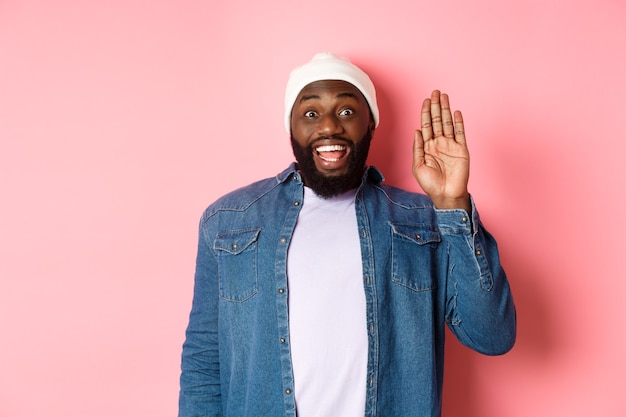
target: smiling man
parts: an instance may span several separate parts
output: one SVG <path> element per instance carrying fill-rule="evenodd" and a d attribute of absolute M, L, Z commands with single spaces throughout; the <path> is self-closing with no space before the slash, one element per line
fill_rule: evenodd
<path fill-rule="evenodd" d="M 345 81 L 337 80 L 322 80 L 312 82 L 304 87 L 297 96 L 290 117 L 292 147 L 305 184 L 321 196 L 330 197 L 351 189 L 356 189 L 362 178 L 375 124 L 367 102 L 362 93 L 353 85 Z"/>
<path fill-rule="evenodd" d="M 436 90 L 422 103 L 421 128 L 415 131 L 412 172 L 426 195 L 409 192 L 383 184 L 380 171 L 366 165 L 370 143 L 380 120 L 375 89 L 368 75 L 345 59 L 329 54 L 318 54 L 308 63 L 292 71 L 285 91 L 285 124 L 297 162 L 275 177 L 262 180 L 222 197 L 206 209 L 201 219 L 192 309 L 183 348 L 179 416 L 249 416 L 350 417 L 441 416 L 445 325 L 466 346 L 487 355 L 504 354 L 515 344 L 515 307 L 494 238 L 484 229 L 468 190 L 469 160 L 462 115 L 451 112 L 448 97 Z"/>

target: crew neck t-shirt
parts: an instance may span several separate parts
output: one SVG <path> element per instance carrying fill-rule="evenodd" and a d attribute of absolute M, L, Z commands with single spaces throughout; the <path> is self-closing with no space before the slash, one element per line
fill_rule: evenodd
<path fill-rule="evenodd" d="M 367 345 L 366 304 L 364 290 L 359 236 L 355 208 L 356 189 L 328 199 L 318 196 L 310 189 L 305 186 L 304 199 L 289 249 L 287 265 L 289 296 L 289 315 L 290 339 L 294 377 L 294 390 L 298 417 L 360 417 L 364 416 L 367 373 Z"/>

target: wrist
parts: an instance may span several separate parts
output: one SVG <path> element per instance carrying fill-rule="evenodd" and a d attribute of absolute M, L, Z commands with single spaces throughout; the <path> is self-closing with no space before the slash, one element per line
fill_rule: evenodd
<path fill-rule="evenodd" d="M 464 196 L 456 198 L 444 198 L 432 199 L 434 205 L 436 209 L 443 210 L 462 209 L 470 213 L 471 211 L 471 205 L 469 193 Z"/>

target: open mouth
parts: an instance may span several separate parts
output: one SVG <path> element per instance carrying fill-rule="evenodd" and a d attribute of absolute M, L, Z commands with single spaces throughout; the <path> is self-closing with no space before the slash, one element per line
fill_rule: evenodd
<path fill-rule="evenodd" d="M 334 145 L 322 145 L 315 148 L 315 150 L 319 158 L 327 162 L 337 162 L 345 156 L 347 152 L 347 147 L 344 145 L 336 144 Z"/>

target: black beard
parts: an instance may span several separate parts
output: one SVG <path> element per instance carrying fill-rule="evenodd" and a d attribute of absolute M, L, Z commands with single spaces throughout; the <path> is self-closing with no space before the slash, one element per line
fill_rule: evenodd
<path fill-rule="evenodd" d="M 291 134 L 291 142 L 294 155 L 306 186 L 310 188 L 319 196 L 325 198 L 330 198 L 341 194 L 359 186 L 363 176 L 366 162 L 373 134 L 372 129 L 369 129 L 362 139 L 356 144 L 343 140 L 349 148 L 350 147 L 348 172 L 346 174 L 334 176 L 327 176 L 318 171 L 315 165 L 313 154 L 314 150 L 312 145 L 305 147 L 300 146 Z M 334 139 L 343 139 L 339 137 Z"/>

